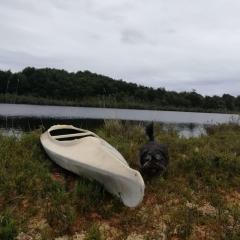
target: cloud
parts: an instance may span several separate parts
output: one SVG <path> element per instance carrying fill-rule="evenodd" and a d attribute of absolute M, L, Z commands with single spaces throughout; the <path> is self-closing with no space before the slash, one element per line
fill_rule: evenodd
<path fill-rule="evenodd" d="M 141 32 L 134 29 L 124 29 L 121 33 L 121 40 L 123 43 L 136 45 L 137 44 L 142 44 L 146 43 L 153 44 L 153 42 L 149 41 L 145 35 Z"/>
<path fill-rule="evenodd" d="M 236 95 L 240 94 L 240 72 L 239 68 L 240 56 L 240 32 L 239 28 L 240 20 L 239 10 L 240 2 L 233 0 L 221 0 L 203 1 L 173 0 L 168 1 L 160 0 L 118 0 L 114 1 L 106 0 L 99 1 L 95 0 L 44 0 L 40 1 L 32 0 L 2 0 L 0 4 L 0 29 L 1 33 L 0 44 L 0 68 L 5 69 L 20 70 L 26 66 L 63 68 L 70 71 L 84 70 L 86 69 L 115 78 L 155 87 L 164 87 L 168 89 L 181 91 L 195 89 L 204 94 L 221 94 L 225 92 Z"/>
<path fill-rule="evenodd" d="M 20 70 L 26 67 L 27 66 L 31 66 L 31 63 L 34 62 L 34 66 L 40 68 L 48 66 L 50 67 L 54 67 L 58 66 L 61 67 L 61 63 L 60 63 L 58 58 L 51 58 L 47 57 L 35 56 L 25 52 L 13 51 L 6 50 L 0 49 L 0 59 L 1 65 L 3 70 L 9 70 L 13 69 Z"/>

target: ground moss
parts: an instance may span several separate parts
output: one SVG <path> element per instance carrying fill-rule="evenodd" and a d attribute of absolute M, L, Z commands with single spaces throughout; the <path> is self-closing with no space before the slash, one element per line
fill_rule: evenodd
<path fill-rule="evenodd" d="M 144 236 L 143 239 L 157 239 L 164 235 L 166 239 L 206 239 L 239 239 L 240 233 L 240 192 L 239 188 L 240 176 L 240 129 L 238 125 L 230 124 L 208 128 L 208 135 L 189 139 L 180 138 L 173 130 L 164 131 L 160 125 L 156 125 L 156 139 L 160 142 L 168 144 L 170 152 L 170 164 L 163 176 L 152 179 L 145 179 L 146 189 L 143 203 L 135 209 L 126 208 L 115 198 L 104 190 L 100 184 L 85 179 L 63 170 L 51 162 L 41 147 L 39 139 L 40 131 L 24 134 L 21 138 L 0 135 L 0 239 L 14 239 L 18 233 L 24 232 L 33 237 L 40 234 L 43 239 L 52 239 L 66 234 L 70 236 L 77 232 L 86 232 L 86 239 L 104 239 L 98 224 L 107 223 L 112 230 L 122 232 L 111 239 L 122 239 L 123 232 L 125 236 L 132 233 Z M 107 121 L 102 128 L 98 129 L 97 133 L 120 151 L 133 168 L 138 168 L 138 151 L 141 145 L 147 141 L 142 124 L 124 123 L 117 121 Z"/>

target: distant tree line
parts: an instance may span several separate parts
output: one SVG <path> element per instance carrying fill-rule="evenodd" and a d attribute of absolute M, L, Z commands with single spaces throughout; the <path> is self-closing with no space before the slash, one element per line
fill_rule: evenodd
<path fill-rule="evenodd" d="M 64 70 L 60 70 L 47 68 L 41 69 L 36 69 L 32 67 L 28 67 L 20 72 L 14 73 L 10 71 L 0 71 L 0 102 L 11 102 L 14 98 L 16 102 L 20 102 L 24 98 L 24 102 L 35 103 L 37 99 L 45 99 L 45 104 L 50 103 L 72 105 L 83 105 L 109 107 L 119 107 L 160 109 L 179 110 L 206 111 L 227 112 L 240 110 L 240 96 L 235 97 L 226 93 L 221 96 L 203 96 L 195 91 L 187 92 L 182 92 L 168 91 L 163 88 L 156 89 L 126 82 L 121 80 L 115 80 L 109 77 L 93 73 L 89 71 L 79 71 L 75 73 L 70 73 Z"/>

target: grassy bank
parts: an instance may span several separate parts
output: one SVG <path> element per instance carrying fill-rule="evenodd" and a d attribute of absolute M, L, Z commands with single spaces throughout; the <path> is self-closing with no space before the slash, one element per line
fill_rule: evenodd
<path fill-rule="evenodd" d="M 134 109 L 156 110 L 173 111 L 196 112 L 220 113 L 234 113 L 238 114 L 238 111 L 231 111 L 223 108 L 221 109 L 218 108 L 214 109 L 209 109 L 197 107 L 193 108 L 194 107 L 178 107 L 165 104 L 149 102 L 145 101 L 137 101 L 126 97 L 124 101 L 119 101 L 115 99 L 117 98 L 111 97 L 103 97 L 105 96 L 97 97 L 86 97 L 81 100 L 70 101 L 66 99 L 61 99 L 61 100 L 46 98 L 30 96 L 19 95 L 11 94 L 0 94 L 0 103 L 22 104 L 43 105 L 69 106 L 84 107 L 90 107 L 111 108 Z"/>
<path fill-rule="evenodd" d="M 160 126 L 156 127 L 157 140 L 168 144 L 170 151 L 170 164 L 168 170 L 163 176 L 152 179 L 145 179 L 146 188 L 144 200 L 140 206 L 134 209 L 127 208 L 109 194 L 98 184 L 81 178 L 63 170 L 50 161 L 42 149 L 39 140 L 40 132 L 36 131 L 19 138 L 0 136 L 0 239 L 9 239 L 26 234 L 34 239 L 52 239 L 66 235 L 70 236 L 61 239 L 190 239 L 240 239 L 240 127 L 236 125 L 222 125 L 208 129 L 209 135 L 197 138 L 185 139 L 179 138 L 173 130 L 163 131 Z M 121 152 L 133 168 L 138 168 L 138 149 L 146 140 L 143 126 L 109 121 L 96 132 L 108 141 Z"/>

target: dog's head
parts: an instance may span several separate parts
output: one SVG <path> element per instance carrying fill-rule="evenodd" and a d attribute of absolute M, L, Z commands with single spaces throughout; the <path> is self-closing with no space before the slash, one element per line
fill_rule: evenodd
<path fill-rule="evenodd" d="M 165 171 L 168 164 L 168 148 L 167 146 L 163 144 L 159 144 L 155 142 L 149 142 L 140 149 L 140 159 L 141 169 L 142 173 L 149 175 L 155 175 L 160 174 Z"/>

